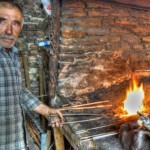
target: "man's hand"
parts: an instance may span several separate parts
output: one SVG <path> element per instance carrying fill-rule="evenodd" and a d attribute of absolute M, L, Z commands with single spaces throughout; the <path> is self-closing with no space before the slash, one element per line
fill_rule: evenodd
<path fill-rule="evenodd" d="M 51 108 L 46 105 L 41 103 L 41 104 L 34 109 L 34 111 L 40 114 L 46 116 L 44 117 L 49 118 L 50 115 L 54 114 L 58 115 L 55 117 L 51 117 L 50 121 L 48 118 L 49 122 L 49 126 L 50 125 L 53 127 L 61 127 L 64 121 L 64 119 L 63 114 L 58 110 L 60 109 Z"/>
<path fill-rule="evenodd" d="M 48 119 L 49 123 L 50 126 L 55 127 L 62 127 L 63 123 L 64 123 L 64 119 L 62 113 L 57 109 L 55 109 L 51 108 L 51 110 L 50 114 L 47 119 Z M 49 116 L 53 114 L 56 114 L 58 116 Z"/>

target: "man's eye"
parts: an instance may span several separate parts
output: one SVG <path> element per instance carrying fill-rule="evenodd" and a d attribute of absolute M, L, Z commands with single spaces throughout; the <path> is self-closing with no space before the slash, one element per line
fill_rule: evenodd
<path fill-rule="evenodd" d="M 0 24 L 5 24 L 7 22 L 3 19 L 0 19 Z"/>
<path fill-rule="evenodd" d="M 16 27 L 20 27 L 21 24 L 18 22 L 14 22 L 14 24 Z"/>

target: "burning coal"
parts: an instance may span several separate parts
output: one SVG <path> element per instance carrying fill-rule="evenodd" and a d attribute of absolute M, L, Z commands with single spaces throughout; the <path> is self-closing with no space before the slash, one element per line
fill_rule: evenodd
<path fill-rule="evenodd" d="M 141 83 L 139 87 L 138 85 L 138 81 L 137 80 L 133 78 L 130 86 L 128 90 L 127 89 L 126 99 L 124 101 L 124 109 L 128 114 L 132 115 L 137 114 L 138 111 L 141 112 L 143 108 L 143 101 L 144 97 L 145 93 L 144 95 L 143 85 Z"/>

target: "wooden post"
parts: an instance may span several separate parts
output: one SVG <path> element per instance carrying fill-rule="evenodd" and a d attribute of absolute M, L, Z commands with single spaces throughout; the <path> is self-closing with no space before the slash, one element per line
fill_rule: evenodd
<path fill-rule="evenodd" d="M 63 135 L 59 128 L 55 128 L 53 129 L 54 133 L 54 138 L 56 150 L 65 150 L 64 139 Z"/>
<path fill-rule="evenodd" d="M 40 101 L 43 103 L 45 103 L 45 98 L 42 96 L 45 94 L 44 87 L 44 83 L 45 77 L 43 65 L 43 60 L 42 56 L 40 56 L 38 57 L 39 65 L 39 90 L 40 94 L 41 98 L 40 96 Z M 44 128 L 45 130 L 46 128 L 46 122 L 45 117 L 41 116 L 40 115 L 41 121 L 41 123 Z"/>
<path fill-rule="evenodd" d="M 47 129 L 47 141 L 46 139 L 47 150 L 49 150 L 49 148 L 51 144 L 51 130 L 49 129 Z"/>
<path fill-rule="evenodd" d="M 50 55 L 49 56 L 49 72 L 50 76 L 49 85 L 49 93 L 50 99 L 49 104 L 52 106 L 57 106 L 55 97 L 57 97 L 57 88 L 58 72 L 58 59 L 59 49 L 60 33 L 60 0 L 51 0 L 52 15 L 51 15 L 50 19 L 49 34 L 49 38 L 51 42 L 51 46 L 49 50 Z"/>
<path fill-rule="evenodd" d="M 27 55 L 23 55 L 22 58 L 23 65 L 24 69 L 24 73 L 26 86 L 29 90 L 31 90 L 30 81 L 29 74 L 28 61 L 28 56 Z"/>
<path fill-rule="evenodd" d="M 58 56 L 59 50 L 60 26 L 60 0 L 51 0 L 52 10 L 52 18 L 49 31 L 49 38 L 51 42 L 51 48 L 49 50 L 50 55 L 49 56 L 49 72 L 50 76 L 49 87 L 49 94 L 50 98 L 49 105 L 54 106 L 55 106 L 56 102 L 55 96 L 56 98 L 57 94 L 57 88 L 58 70 Z M 59 128 L 53 128 L 54 134 L 54 138 L 56 150 L 65 150 L 64 142 L 64 138 L 62 133 Z"/>

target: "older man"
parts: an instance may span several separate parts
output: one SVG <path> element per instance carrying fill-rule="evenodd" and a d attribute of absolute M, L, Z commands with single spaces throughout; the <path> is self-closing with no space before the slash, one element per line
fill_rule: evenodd
<path fill-rule="evenodd" d="M 20 69 L 20 64 L 17 57 L 18 50 L 14 46 L 21 30 L 23 25 L 23 13 L 18 5 L 11 2 L 4 1 L 0 1 L 0 150 L 26 150 L 25 136 L 23 110 L 28 111 L 34 111 L 46 117 L 50 114 L 58 114 L 60 120 L 53 120 L 50 125 L 54 126 L 59 127 L 63 121 L 63 116 L 61 112 L 57 109 L 51 108 L 43 104 L 35 97 L 24 87 L 23 88 L 22 83 Z"/>

